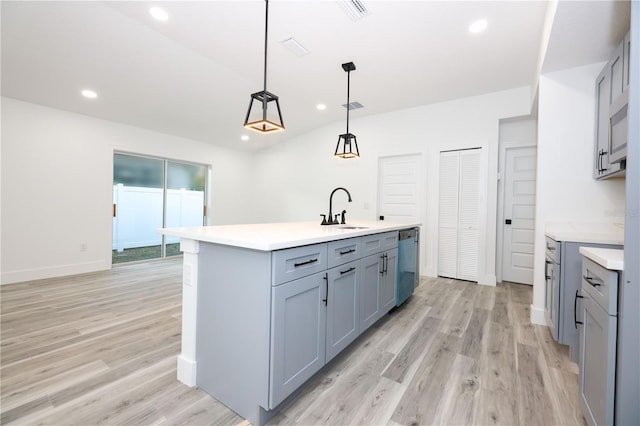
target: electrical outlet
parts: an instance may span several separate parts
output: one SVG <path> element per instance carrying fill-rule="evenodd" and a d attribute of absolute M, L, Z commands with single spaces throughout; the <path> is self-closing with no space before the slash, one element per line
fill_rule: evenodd
<path fill-rule="evenodd" d="M 370 206 L 368 202 L 365 202 L 363 206 L 364 211 L 365 210 L 369 210 Z"/>
<path fill-rule="evenodd" d="M 85 243 L 81 243 L 80 246 L 80 251 L 82 252 L 86 252 L 87 250 L 87 244 Z"/>

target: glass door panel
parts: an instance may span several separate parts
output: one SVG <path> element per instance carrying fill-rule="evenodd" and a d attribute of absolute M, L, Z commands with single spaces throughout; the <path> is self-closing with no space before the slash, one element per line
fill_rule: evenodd
<path fill-rule="evenodd" d="M 202 226 L 204 222 L 206 167 L 202 165 L 189 164 L 171 161 L 167 161 L 166 219 L 165 227 L 185 227 Z M 178 237 L 166 236 L 166 256 L 172 256 L 180 254 Z"/>
<path fill-rule="evenodd" d="M 162 257 L 162 236 L 156 233 L 156 229 L 163 227 L 164 187 L 164 160 L 121 154 L 114 154 L 113 211 L 113 235 L 112 264 L 134 261 L 153 259 Z"/>

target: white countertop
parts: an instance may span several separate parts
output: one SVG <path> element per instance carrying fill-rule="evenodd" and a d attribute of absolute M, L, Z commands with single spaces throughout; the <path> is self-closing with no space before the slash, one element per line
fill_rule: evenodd
<path fill-rule="evenodd" d="M 345 225 L 333 225 L 323 226 L 316 222 L 303 222 L 252 224 L 177 228 L 163 228 L 156 231 L 162 234 L 200 241 L 265 251 L 270 251 L 366 235 L 409 228 L 419 226 L 419 224 L 387 221 L 350 221 Z M 345 226 L 353 226 L 364 227 L 360 229 L 344 229 Z"/>
<path fill-rule="evenodd" d="M 593 243 L 621 245 L 624 245 L 624 225 L 616 223 L 583 223 L 561 222 L 549 222 L 545 224 L 545 235 L 557 241 Z"/>
<path fill-rule="evenodd" d="M 624 250 L 587 247 L 579 247 L 579 253 L 586 257 L 607 269 L 611 270 L 622 271 L 624 270 Z"/>

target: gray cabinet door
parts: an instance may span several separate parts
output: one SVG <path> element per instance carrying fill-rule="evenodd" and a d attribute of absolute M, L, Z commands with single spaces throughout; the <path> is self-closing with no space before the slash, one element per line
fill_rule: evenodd
<path fill-rule="evenodd" d="M 589 425 L 613 425 L 614 403 L 616 340 L 616 334 L 617 324 L 616 317 L 610 316 L 591 298 L 587 292 L 583 291 L 583 295 L 581 312 L 582 328 L 580 335 L 579 368 L 580 375 L 579 380 L 580 399 L 584 415 Z"/>
<path fill-rule="evenodd" d="M 596 79 L 596 119 L 595 128 L 594 179 L 601 179 L 618 175 L 622 172 L 620 163 L 611 163 L 611 143 L 612 131 L 619 130 L 614 136 L 618 139 L 622 136 L 618 134 L 623 128 L 620 121 L 620 114 L 616 114 L 620 108 L 621 100 L 627 92 L 623 93 L 624 79 L 623 43 L 621 43 L 616 50 L 614 55 Z M 611 125 L 616 126 L 613 130 Z"/>
<path fill-rule="evenodd" d="M 325 364 L 325 337 L 326 309 L 323 301 L 326 296 L 326 273 L 322 272 L 280 285 L 272 289 L 272 331 L 269 406 L 274 408 Z"/>
<path fill-rule="evenodd" d="M 359 323 L 358 283 L 360 275 L 361 261 L 357 260 L 328 270 L 328 290 L 326 332 L 326 363 L 350 344 L 359 335 Z"/>
<path fill-rule="evenodd" d="M 380 289 L 383 270 L 384 253 L 378 253 L 361 259 L 361 266 L 362 270 L 359 288 L 360 309 L 359 314 L 360 331 L 362 332 L 375 323 L 380 316 Z"/>
<path fill-rule="evenodd" d="M 380 292 L 380 301 L 379 318 L 391 310 L 396 305 L 397 289 L 397 272 L 398 248 L 385 252 L 384 267 L 384 273 L 381 277 Z"/>

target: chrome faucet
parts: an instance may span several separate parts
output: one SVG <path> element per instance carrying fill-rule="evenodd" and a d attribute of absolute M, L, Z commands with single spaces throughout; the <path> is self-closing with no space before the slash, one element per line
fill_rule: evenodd
<path fill-rule="evenodd" d="M 343 190 L 347 194 L 348 198 L 348 202 L 352 202 L 351 196 L 348 190 L 342 187 L 337 187 L 331 192 L 329 204 L 329 208 L 328 219 L 324 214 L 320 214 L 323 218 L 321 225 L 328 225 L 341 224 L 338 218 L 338 214 L 336 214 L 335 220 L 332 211 L 332 199 L 335 192 L 339 190 Z M 345 224 L 345 218 L 346 210 L 343 210 L 342 215 L 341 213 L 342 224 Z"/>

